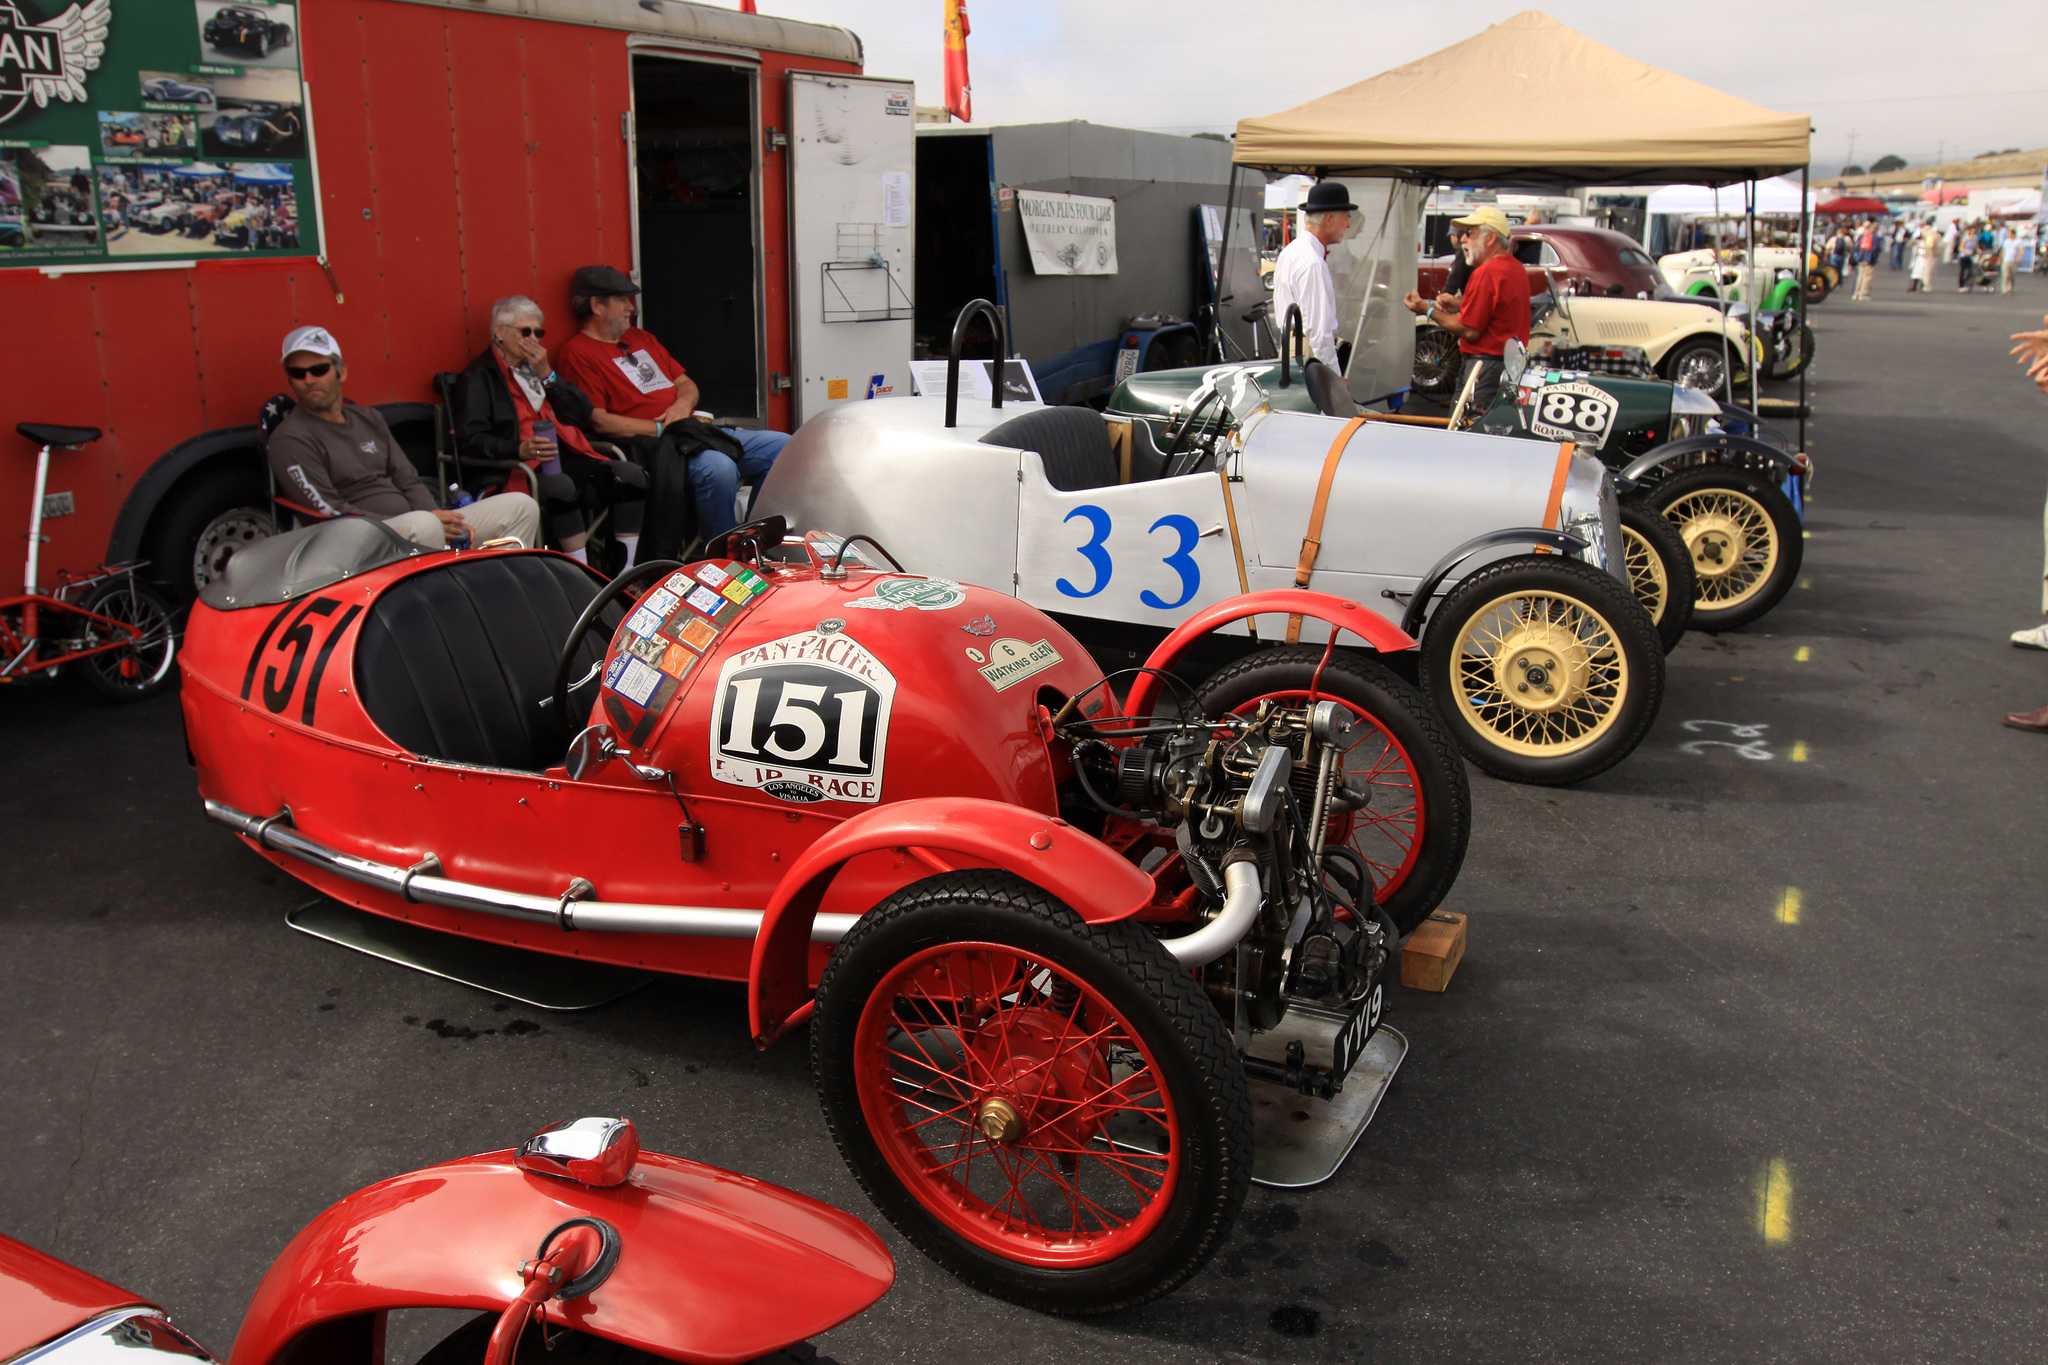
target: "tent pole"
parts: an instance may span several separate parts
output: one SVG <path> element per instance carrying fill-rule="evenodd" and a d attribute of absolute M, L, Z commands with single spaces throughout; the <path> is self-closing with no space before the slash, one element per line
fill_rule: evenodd
<path fill-rule="evenodd" d="M 1806 286 L 1810 248 L 1810 215 L 1808 199 L 1808 166 L 1802 166 L 1800 182 L 1801 220 L 1800 249 L 1797 265 L 1798 332 L 1794 343 L 1803 349 L 1808 307 Z M 1799 371 L 1798 426 L 1798 449 L 1803 455 L 1806 450 L 1807 377 L 1809 365 L 1802 364 Z"/>
<path fill-rule="evenodd" d="M 1238 187 L 1238 167 L 1233 158 L 1230 164 L 1228 190 L 1212 295 L 1214 343 L 1217 363 L 1225 363 L 1227 359 L 1223 334 L 1224 312 L 1223 284 L 1227 274 L 1227 259 Z"/>
<path fill-rule="evenodd" d="M 1759 246 L 1756 236 L 1756 214 L 1757 182 L 1753 177 L 1747 185 L 1747 234 L 1746 269 L 1748 276 L 1746 293 L 1750 294 L 1750 355 L 1745 357 L 1751 376 L 1751 410 L 1757 412 L 1759 401 L 1758 388 L 1761 365 L 1755 354 L 1760 318 L 1759 312 L 1761 301 L 1753 297 L 1755 285 Z"/>

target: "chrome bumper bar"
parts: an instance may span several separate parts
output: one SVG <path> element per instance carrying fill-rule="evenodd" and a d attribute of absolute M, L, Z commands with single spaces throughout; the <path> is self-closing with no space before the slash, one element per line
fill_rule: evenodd
<path fill-rule="evenodd" d="M 285 853 L 324 871 L 398 896 L 407 901 L 480 912 L 570 930 L 652 933 L 705 937 L 749 939 L 756 937 L 764 914 L 758 910 L 596 901 L 591 884 L 578 876 L 557 898 L 509 891 L 443 878 L 435 856 L 409 868 L 368 860 L 327 848 L 292 829 L 289 806 L 269 818 L 253 817 L 213 800 L 205 801 L 206 815 L 265 848 Z M 812 942 L 837 943 L 859 918 L 851 914 L 818 914 L 810 931 Z"/>

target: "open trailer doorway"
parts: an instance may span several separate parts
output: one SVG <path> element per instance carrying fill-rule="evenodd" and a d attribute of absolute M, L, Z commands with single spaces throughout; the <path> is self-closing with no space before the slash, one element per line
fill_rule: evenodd
<path fill-rule="evenodd" d="M 722 419 L 757 425 L 765 416 L 759 155 L 759 73 L 750 65 L 697 60 L 643 51 L 632 56 L 636 206 L 643 325 L 661 337 L 699 386 L 702 405 Z"/>

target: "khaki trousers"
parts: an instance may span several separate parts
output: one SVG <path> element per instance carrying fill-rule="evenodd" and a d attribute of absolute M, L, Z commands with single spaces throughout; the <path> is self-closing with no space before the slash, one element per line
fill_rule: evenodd
<path fill-rule="evenodd" d="M 471 545 L 477 546 L 502 537 L 515 537 L 528 549 L 539 545 L 540 507 L 532 497 L 521 493 L 491 495 L 459 509 L 472 534 Z M 447 542 L 444 529 L 438 517 L 432 511 L 415 511 L 386 519 L 386 524 L 408 541 L 431 548 L 443 548 Z"/>
<path fill-rule="evenodd" d="M 1875 268 L 1873 264 L 1866 262 L 1856 264 L 1856 282 L 1853 300 L 1864 300 L 1869 298 Z"/>

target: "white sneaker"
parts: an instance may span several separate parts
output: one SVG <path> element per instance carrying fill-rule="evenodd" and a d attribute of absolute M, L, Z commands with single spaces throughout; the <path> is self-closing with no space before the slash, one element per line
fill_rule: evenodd
<path fill-rule="evenodd" d="M 2048 623 L 2032 628 L 2012 632 L 2010 638 L 2013 645 L 2018 648 L 2048 651 Z"/>

